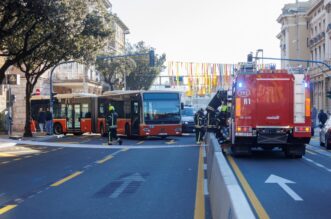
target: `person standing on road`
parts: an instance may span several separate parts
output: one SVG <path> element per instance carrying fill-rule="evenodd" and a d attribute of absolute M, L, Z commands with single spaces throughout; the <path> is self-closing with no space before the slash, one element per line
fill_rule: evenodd
<path fill-rule="evenodd" d="M 44 131 L 44 127 L 46 119 L 46 117 L 45 113 L 41 107 L 38 114 L 38 118 L 37 119 L 40 131 L 42 134 Z"/>
<path fill-rule="evenodd" d="M 328 115 L 322 110 L 324 109 L 321 109 L 318 115 L 318 118 L 321 125 L 322 123 L 322 126 L 324 126 L 328 118 Z"/>
<path fill-rule="evenodd" d="M 118 115 L 115 110 L 115 108 L 111 105 L 109 105 L 109 115 L 107 116 L 108 132 L 108 145 L 111 145 L 113 141 L 114 140 L 118 140 L 117 137 L 117 121 Z"/>
<path fill-rule="evenodd" d="M 218 112 L 219 110 L 218 116 L 219 130 L 221 135 L 219 136 L 222 137 L 224 139 L 226 139 L 228 136 L 227 127 L 228 127 L 227 123 L 228 113 L 228 107 L 224 101 L 222 101 L 222 103 L 218 108 Z"/>
<path fill-rule="evenodd" d="M 196 140 L 197 144 L 201 143 L 202 140 L 204 135 L 204 126 L 205 120 L 204 111 L 202 108 L 195 114 L 194 118 L 195 126 L 196 132 L 195 130 L 196 136 Z"/>
<path fill-rule="evenodd" d="M 51 135 L 52 122 L 53 118 L 51 112 L 50 113 L 49 108 L 47 108 L 45 117 L 46 123 L 46 129 L 47 135 Z"/>

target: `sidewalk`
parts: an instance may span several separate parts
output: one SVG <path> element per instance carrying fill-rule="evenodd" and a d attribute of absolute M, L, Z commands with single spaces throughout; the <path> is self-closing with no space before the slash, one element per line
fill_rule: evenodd
<path fill-rule="evenodd" d="M 23 137 L 23 133 L 20 133 L 14 132 L 10 138 L 8 135 L 1 133 L 0 136 L 0 148 L 11 147 L 15 146 L 17 144 L 6 141 L 7 140 L 11 139 L 16 140 L 22 140 L 31 141 L 42 142 L 63 137 L 63 135 L 48 135 L 40 133 L 33 133 L 33 137 Z M 2 141 L 3 140 L 5 141 Z"/>

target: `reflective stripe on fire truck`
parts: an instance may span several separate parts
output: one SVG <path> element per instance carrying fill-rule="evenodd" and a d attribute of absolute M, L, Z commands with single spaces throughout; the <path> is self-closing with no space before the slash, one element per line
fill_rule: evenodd
<path fill-rule="evenodd" d="M 236 107 L 235 105 L 236 109 L 236 117 L 239 117 L 241 113 L 241 99 L 240 98 L 236 98 Z"/>
<path fill-rule="evenodd" d="M 305 100 L 305 89 L 304 74 L 294 74 L 295 81 L 294 82 L 294 123 L 296 124 L 301 123 L 305 123 Z"/>

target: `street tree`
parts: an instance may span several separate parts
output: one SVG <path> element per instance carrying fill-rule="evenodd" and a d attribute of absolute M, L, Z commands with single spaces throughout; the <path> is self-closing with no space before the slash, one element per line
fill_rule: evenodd
<path fill-rule="evenodd" d="M 132 58 L 128 57 L 114 58 L 108 58 L 112 55 L 108 54 L 106 55 L 104 54 L 99 56 L 104 58 L 98 58 L 96 62 L 96 66 L 97 70 L 101 73 L 103 81 L 110 86 L 110 90 L 120 89 L 122 88 L 126 85 L 124 84 L 126 79 L 136 67 L 136 63 L 135 62 Z"/>
<path fill-rule="evenodd" d="M 103 49 L 107 42 L 113 35 L 113 27 L 109 25 L 111 20 L 111 16 L 100 8 L 96 8 L 90 12 L 89 5 L 83 0 L 74 0 L 70 1 L 62 0 L 44 22 L 39 22 L 33 29 L 33 33 L 29 34 L 29 38 L 21 37 L 12 38 L 5 40 L 9 52 L 20 50 L 21 45 L 27 41 L 27 45 L 38 41 L 46 35 L 49 35 L 49 39 L 39 47 L 33 50 L 31 54 L 19 60 L 16 65 L 24 74 L 26 79 L 26 116 L 24 136 L 32 136 L 30 127 L 31 111 L 30 103 L 31 95 L 36 84 L 41 75 L 51 68 L 56 66 L 64 61 L 73 60 L 87 64 L 91 64 L 95 58 L 99 50 Z"/>
<path fill-rule="evenodd" d="M 52 14 L 59 10 L 52 10 L 61 5 L 59 0 L 40 0 L 36 1 L 32 0 L 0 0 L 0 56 L 3 60 L 3 64 L 0 68 L 0 84 L 2 83 L 7 69 L 11 66 L 18 63 L 19 61 L 32 54 L 34 50 L 39 48 L 50 40 L 52 33 L 46 33 L 34 40 L 30 40 L 32 36 L 40 24 L 46 22 L 48 16 L 52 16 Z M 8 48 L 9 44 L 7 43 L 17 43 L 18 38 L 21 38 L 14 51 Z"/>
<path fill-rule="evenodd" d="M 132 56 L 132 58 L 136 63 L 136 67 L 127 78 L 127 90 L 148 90 L 151 86 L 156 77 L 166 68 L 164 64 L 166 60 L 166 55 L 164 54 L 158 55 L 157 53 L 155 56 L 155 66 L 153 67 L 149 65 L 149 58 L 148 53 L 152 48 L 148 46 L 142 40 L 136 44 L 132 45 L 128 44 L 127 49 L 128 53 L 133 55 L 134 54 L 141 54 L 146 53 L 146 56 Z"/>

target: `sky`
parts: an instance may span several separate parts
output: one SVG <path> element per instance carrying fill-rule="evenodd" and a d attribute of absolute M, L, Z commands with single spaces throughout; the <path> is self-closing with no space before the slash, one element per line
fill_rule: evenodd
<path fill-rule="evenodd" d="M 280 41 L 275 37 L 280 31 L 281 26 L 277 21 L 278 16 L 281 14 L 281 10 L 286 3 L 295 3 L 295 0 L 179 0 L 111 0 L 113 7 L 113 12 L 117 14 L 130 29 L 130 34 L 126 36 L 130 43 L 134 43 L 142 40 L 156 49 L 156 53 L 166 53 L 167 57 L 167 61 L 179 61 L 213 63 L 236 63 L 245 61 L 248 53 L 253 52 L 255 53 L 257 49 L 263 49 L 265 57 L 280 57 Z"/>

